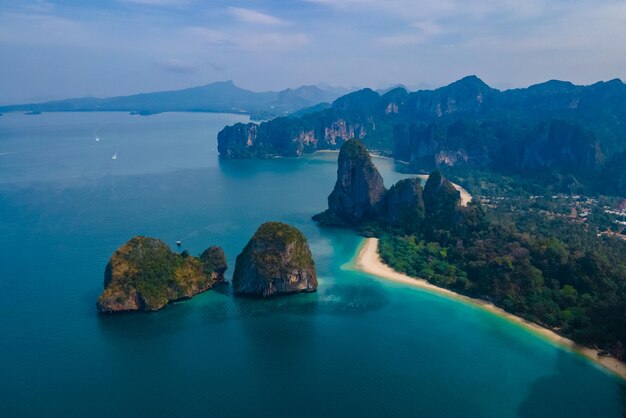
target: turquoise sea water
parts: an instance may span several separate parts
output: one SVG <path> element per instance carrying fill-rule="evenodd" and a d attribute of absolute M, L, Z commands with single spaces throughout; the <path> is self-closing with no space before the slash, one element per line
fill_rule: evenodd
<path fill-rule="evenodd" d="M 142 117 L 118 113 L 69 113 L 32 116 L 10 114 L 0 117 L 0 346 L 0 416 L 136 416 L 393 417 L 623 417 L 626 394 L 621 382 L 585 360 L 563 350 L 502 319 L 474 307 L 354 271 L 349 264 L 361 239 L 348 230 L 318 228 L 309 218 L 324 208 L 336 174 L 336 154 L 322 153 L 300 159 L 218 161 L 215 135 L 224 125 L 245 119 L 239 116 L 212 114 L 166 114 Z M 235 257 L 261 222 L 277 219 L 295 225 L 307 235 L 318 268 L 319 292 L 260 301 L 233 298 L 227 285 L 154 313 L 98 316 L 94 304 L 102 288 L 104 266 L 114 250 L 137 233 L 161 238 L 173 246 L 177 238 L 195 255 L 213 243 L 224 246 L 232 273 Z M 401 177 L 390 160 L 375 159 L 388 186 Z"/>

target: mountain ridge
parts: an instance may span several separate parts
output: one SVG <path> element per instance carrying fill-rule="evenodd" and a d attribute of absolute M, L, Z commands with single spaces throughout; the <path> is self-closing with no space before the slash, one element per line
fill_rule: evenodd
<path fill-rule="evenodd" d="M 231 79 L 177 90 L 169 90 L 110 97 L 89 97 L 73 98 L 35 103 L 17 104 L 0 106 L 0 112 L 20 111 L 25 112 L 80 111 L 124 111 L 147 114 L 176 111 L 201 112 L 216 112 L 250 114 L 253 119 L 267 119 L 292 113 L 304 108 L 335 100 L 340 94 L 311 85 L 279 91 L 270 91 L 256 92 L 238 87 Z"/>
<path fill-rule="evenodd" d="M 339 97 L 328 107 L 324 106 L 297 113 L 297 117 L 280 117 L 265 123 L 225 127 L 218 135 L 218 149 L 223 158 L 293 156 L 324 149 L 338 149 L 342 143 L 352 138 L 362 139 L 368 149 L 409 163 L 410 170 L 427 171 L 435 168 L 460 166 L 475 169 L 485 169 L 507 174 L 534 174 L 555 170 L 563 174 L 584 177 L 597 176 L 605 163 L 610 163 L 621 152 L 626 151 L 626 85 L 618 79 L 581 86 L 565 81 L 552 80 L 521 89 L 500 90 L 492 88 L 474 74 L 437 89 L 408 92 L 401 86 L 381 94 L 367 88 Z"/>

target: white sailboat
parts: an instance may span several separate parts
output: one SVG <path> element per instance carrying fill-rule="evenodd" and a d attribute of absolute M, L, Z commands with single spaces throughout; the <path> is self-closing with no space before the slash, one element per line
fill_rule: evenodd
<path fill-rule="evenodd" d="M 96 143 L 97 142 L 101 141 L 100 140 L 100 139 L 97 135 L 95 138 Z"/>
<path fill-rule="evenodd" d="M 117 153 L 116 151 L 112 157 L 112 160 L 116 160 L 117 158 Z"/>

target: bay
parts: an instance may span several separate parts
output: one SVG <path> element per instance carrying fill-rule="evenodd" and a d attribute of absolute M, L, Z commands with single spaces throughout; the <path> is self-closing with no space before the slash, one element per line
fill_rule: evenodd
<path fill-rule="evenodd" d="M 317 227 L 309 218 L 324 209 L 336 175 L 336 153 L 319 153 L 299 159 L 245 160 L 225 161 L 217 158 L 216 134 L 224 125 L 248 120 L 243 116 L 217 114 L 173 113 L 143 117 L 104 111 L 97 113 L 6 114 L 0 118 L 0 302 L 0 416 L 286 416 L 549 417 L 623 417 L 625 392 L 621 381 L 576 355 L 562 349 L 509 322 L 477 308 L 355 271 L 350 263 L 362 239 L 349 230 Z M 134 235 L 158 236 L 172 246 L 180 238 L 184 248 L 196 255 L 213 243 L 224 247 L 229 263 L 227 278 L 231 278 L 235 257 L 262 221 L 284 221 L 301 229 L 309 239 L 319 275 L 319 292 L 260 301 L 233 298 L 230 286 L 223 286 L 154 313 L 105 316 L 97 315 L 94 303 L 102 290 L 104 266 L 112 252 Z M 388 186 L 402 177 L 390 159 L 374 158 Z"/>

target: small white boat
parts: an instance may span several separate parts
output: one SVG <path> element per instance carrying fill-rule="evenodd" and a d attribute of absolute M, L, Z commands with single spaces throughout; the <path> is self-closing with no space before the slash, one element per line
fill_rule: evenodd
<path fill-rule="evenodd" d="M 116 160 L 117 158 L 117 153 L 116 151 L 112 157 L 112 160 Z"/>
<path fill-rule="evenodd" d="M 95 141 L 98 142 L 100 141 L 100 138 L 97 136 L 96 135 Z"/>

